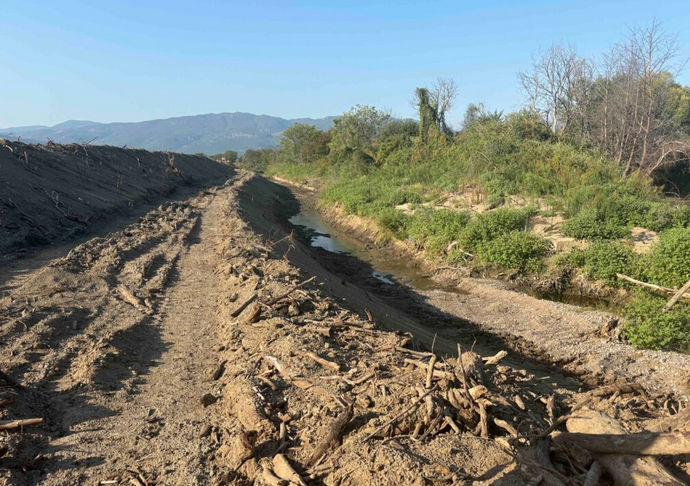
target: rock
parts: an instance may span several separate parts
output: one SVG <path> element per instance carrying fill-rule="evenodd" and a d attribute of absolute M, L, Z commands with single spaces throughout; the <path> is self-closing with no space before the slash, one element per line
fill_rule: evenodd
<path fill-rule="evenodd" d="M 201 402 L 204 407 L 207 407 L 217 402 L 218 401 L 218 397 L 210 393 L 206 393 L 201 399 Z"/>

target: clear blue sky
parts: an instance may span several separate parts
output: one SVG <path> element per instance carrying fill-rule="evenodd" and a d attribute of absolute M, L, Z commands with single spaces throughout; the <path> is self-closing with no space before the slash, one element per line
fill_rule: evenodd
<path fill-rule="evenodd" d="M 415 87 L 430 84 L 439 76 L 456 78 L 461 93 L 453 120 L 460 120 L 466 103 L 482 101 L 491 109 L 515 109 L 522 99 L 515 73 L 527 67 L 534 52 L 558 40 L 569 42 L 585 55 L 599 55 L 635 24 L 646 24 L 656 17 L 668 31 L 678 33 L 684 56 L 690 56 L 690 4 L 687 0 L 641 1 L 441 1 L 319 0 L 289 1 L 71 0 L 0 0 L 0 127 L 58 123 L 68 119 L 87 119 L 97 121 L 133 121 L 212 112 L 241 111 L 293 118 L 337 115 L 358 103 L 391 109 L 397 116 L 413 116 L 410 100 Z M 685 70 L 679 81 L 690 85 L 690 77 Z"/>

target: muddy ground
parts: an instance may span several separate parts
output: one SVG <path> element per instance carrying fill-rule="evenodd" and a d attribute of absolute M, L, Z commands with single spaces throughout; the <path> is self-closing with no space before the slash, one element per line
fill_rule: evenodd
<path fill-rule="evenodd" d="M 573 453 L 546 429 L 577 404 L 600 411 L 620 423 L 623 431 L 657 430 L 671 418 L 686 416 L 681 397 L 648 393 L 636 385 L 591 389 L 585 382 L 546 362 L 533 361 L 505 340 L 424 301 L 392 306 L 388 298 L 328 269 L 321 255 L 291 237 L 280 210 L 286 208 L 275 184 L 239 171 L 228 183 L 181 201 L 166 203 L 125 228 L 78 245 L 46 265 L 9 279 L 0 309 L 0 428 L 0 484 L 24 485 L 107 484 L 161 485 L 288 484 L 362 485 L 439 484 L 583 484 L 600 454 Z M 660 460 L 630 459 L 663 470 L 672 485 L 688 482 L 687 465 L 682 456 L 661 455 Z M 615 476 L 606 468 L 596 484 L 612 484 Z M 443 334 L 451 323 L 460 325 L 451 335 Z M 463 360 L 456 359 L 458 342 L 463 345 Z M 38 419 L 23 425 L 10 421 L 19 419 Z"/>

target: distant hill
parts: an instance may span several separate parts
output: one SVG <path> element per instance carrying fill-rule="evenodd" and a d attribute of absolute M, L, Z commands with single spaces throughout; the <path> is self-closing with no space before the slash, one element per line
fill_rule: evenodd
<path fill-rule="evenodd" d="M 70 120 L 51 127 L 42 126 L 13 127 L 0 130 L 0 137 L 16 140 L 18 136 L 25 142 L 47 142 L 49 139 L 57 143 L 90 142 L 96 145 L 124 146 L 152 150 L 168 150 L 185 153 L 196 153 L 215 154 L 230 150 L 242 152 L 252 148 L 271 148 L 277 146 L 281 131 L 296 123 L 303 123 L 313 125 L 320 129 L 330 128 L 335 117 L 316 119 L 307 118 L 290 120 L 271 116 L 237 112 L 233 113 L 208 114 L 130 123 L 100 123 L 88 121 Z"/>

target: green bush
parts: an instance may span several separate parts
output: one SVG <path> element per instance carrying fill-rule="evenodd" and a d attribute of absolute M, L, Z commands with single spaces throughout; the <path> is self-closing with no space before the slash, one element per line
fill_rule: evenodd
<path fill-rule="evenodd" d="M 417 244 L 421 245 L 432 255 L 438 255 L 454 241 L 457 241 L 465 226 L 470 220 L 470 214 L 467 212 L 460 212 L 448 210 L 435 210 L 427 208 L 423 208 L 415 212 L 409 227 L 409 234 Z"/>
<path fill-rule="evenodd" d="M 565 252 L 561 253 L 556 256 L 554 260 L 555 265 L 561 268 L 581 268 L 585 266 L 586 260 L 586 254 L 585 250 L 579 248 L 575 248 Z"/>
<path fill-rule="evenodd" d="M 393 234 L 397 239 L 406 239 L 408 235 L 408 228 L 411 221 L 411 217 L 393 208 L 385 208 L 378 213 L 376 220 L 378 225 L 385 230 L 386 230 Z"/>
<path fill-rule="evenodd" d="M 469 252 L 476 251 L 482 244 L 512 231 L 525 229 L 529 218 L 536 213 L 536 209 L 531 208 L 517 209 L 499 208 L 499 209 L 483 213 L 477 215 L 468 222 L 460 238 L 460 244 L 462 248 Z"/>
<path fill-rule="evenodd" d="M 671 287 L 680 287 L 690 279 L 690 228 L 673 228 L 660 233 L 660 239 L 653 247 L 646 259 L 645 274 L 650 281 L 659 285 Z"/>
<path fill-rule="evenodd" d="M 634 347 L 642 348 L 674 350 L 685 352 L 690 351 L 690 310 L 686 303 L 679 303 L 667 312 L 663 312 L 663 308 L 667 301 L 665 297 L 647 295 L 640 293 L 625 306 L 624 311 L 626 322 L 624 329 L 624 335 Z"/>
<path fill-rule="evenodd" d="M 527 272 L 536 272 L 542 270 L 544 266 L 542 259 L 551 251 L 551 243 L 536 234 L 520 231 L 511 231 L 506 234 L 502 234 L 489 241 L 484 242 L 479 249 L 478 256 L 482 262 L 492 263 L 501 267 L 522 273 Z"/>
<path fill-rule="evenodd" d="M 636 260 L 639 258 L 632 248 L 621 243 L 615 242 L 597 241 L 589 248 L 584 251 L 584 258 L 585 262 L 584 267 L 585 274 L 591 279 L 604 281 L 613 286 L 617 286 L 619 282 L 616 273 L 622 273 L 628 275 L 635 272 L 631 270 L 636 269 Z"/>
<path fill-rule="evenodd" d="M 564 222 L 562 226 L 562 230 L 565 235 L 579 239 L 593 240 L 626 238 L 629 234 L 629 229 L 624 225 L 618 221 L 600 218 L 595 210 L 587 210 Z"/>

